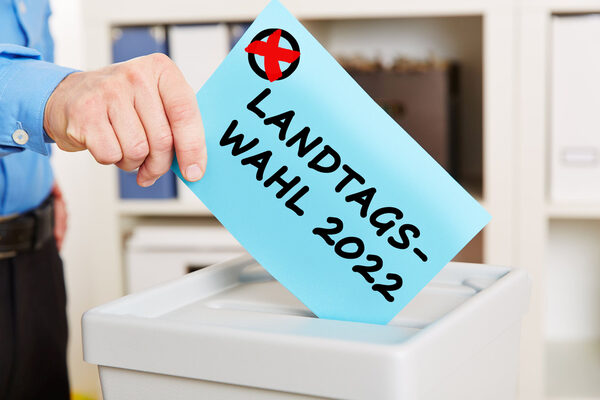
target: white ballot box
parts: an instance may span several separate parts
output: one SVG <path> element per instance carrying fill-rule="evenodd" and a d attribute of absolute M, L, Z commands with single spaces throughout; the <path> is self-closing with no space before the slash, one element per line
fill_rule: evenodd
<path fill-rule="evenodd" d="M 385 326 L 314 318 L 309 310 L 248 255 L 203 269 L 149 290 L 127 296 L 86 312 L 83 318 L 83 344 L 85 361 L 98 365 L 105 400 L 166 399 L 208 399 L 212 400 L 285 399 L 448 400 L 507 400 L 516 398 L 520 327 L 529 296 L 529 279 L 524 271 L 476 264 L 452 263 L 443 269 L 392 322 Z"/>

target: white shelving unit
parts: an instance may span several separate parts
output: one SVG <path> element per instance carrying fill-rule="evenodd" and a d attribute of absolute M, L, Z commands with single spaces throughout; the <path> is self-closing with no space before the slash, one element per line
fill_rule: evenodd
<path fill-rule="evenodd" d="M 600 217 L 600 204 L 580 203 L 555 203 L 548 200 L 549 189 L 550 109 L 551 34 L 550 25 L 554 14 L 600 13 L 600 1 L 523 0 L 519 5 L 518 84 L 517 94 L 518 108 L 516 129 L 519 133 L 517 153 L 519 174 L 517 186 L 517 211 L 515 216 L 519 222 L 517 252 L 517 259 L 529 268 L 534 282 L 530 318 L 525 322 L 531 335 L 529 344 L 534 346 L 526 352 L 542 361 L 542 397 L 555 400 L 567 400 L 600 399 L 600 352 L 600 337 L 594 337 L 585 324 L 573 319 L 575 315 L 584 320 L 595 320 L 600 313 L 600 303 L 588 297 L 594 289 L 587 289 L 590 284 L 600 286 L 600 276 L 582 271 L 580 267 L 594 261 L 580 259 L 598 256 L 592 253 L 595 245 L 589 244 L 587 250 L 579 247 L 587 241 L 582 239 L 590 224 L 597 224 Z M 577 326 L 570 333 L 556 327 L 570 326 L 572 321 Z M 578 224 L 588 225 L 582 229 Z"/>
<path fill-rule="evenodd" d="M 117 206 L 118 213 L 120 217 L 169 216 L 207 217 L 212 215 L 206 206 L 199 201 L 197 203 L 187 202 L 182 202 L 176 199 L 171 200 L 124 200 L 118 201 Z"/>
<path fill-rule="evenodd" d="M 437 1 L 427 1 L 418 3 L 394 4 L 387 1 L 377 1 L 366 4 L 358 2 L 344 2 L 290 1 L 285 4 L 300 18 L 316 25 L 333 24 L 337 22 L 370 19 L 454 17 L 458 18 L 477 17 L 486 22 L 479 33 L 483 51 L 483 63 L 490 66 L 483 71 L 482 83 L 485 109 L 474 111 L 483 115 L 484 124 L 483 131 L 484 152 L 483 180 L 485 184 L 481 195 L 481 189 L 475 189 L 495 218 L 486 230 L 485 251 L 486 261 L 511 265 L 510 202 L 511 184 L 509 162 L 511 138 L 504 132 L 510 132 L 512 111 L 511 100 L 512 88 L 509 83 L 511 76 L 512 49 L 505 41 L 506 35 L 512 35 L 512 23 L 505 25 L 506 20 L 513 21 L 511 7 L 500 1 L 485 3 L 477 1 L 458 1 L 450 6 Z M 252 20 L 265 5 L 266 1 L 236 1 L 232 0 L 215 3 L 172 1 L 167 4 L 136 1 L 88 1 L 84 3 L 84 17 L 86 29 L 86 48 L 91 50 L 86 55 L 86 67 L 92 69 L 108 64 L 111 60 L 110 31 L 111 27 L 122 25 L 137 25 Z M 119 219 L 126 217 L 147 216 L 207 216 L 207 210 L 170 201 L 149 203 L 116 201 L 115 176 L 106 170 L 102 180 L 109 189 L 101 194 L 113 204 L 113 213 L 105 219 L 111 222 L 115 231 L 119 232 Z M 121 270 L 118 265 L 112 275 L 116 278 Z"/>
<path fill-rule="evenodd" d="M 483 236 L 483 256 L 486 263 L 520 266 L 528 270 L 533 281 L 533 290 L 529 314 L 525 321 L 522 343 L 520 394 L 521 400 L 556 399 L 600 399 L 600 392 L 594 387 L 599 369 L 596 342 L 577 341 L 573 344 L 546 340 L 545 315 L 546 254 L 550 221 L 562 219 L 600 220 L 600 204 L 552 204 L 547 201 L 547 173 L 549 102 L 549 22 L 554 13 L 600 12 L 600 1 L 582 0 L 459 0 L 455 1 L 427 0 L 405 2 L 385 0 L 353 1 L 282 0 L 292 13 L 315 28 L 317 38 L 324 27 L 368 20 L 402 21 L 473 18 L 480 20 L 482 110 L 473 110 L 481 113 L 483 186 L 479 196 L 493 217 Z M 88 160 L 92 183 L 85 193 L 92 201 L 90 207 L 97 238 L 87 239 L 95 244 L 89 256 L 94 259 L 90 266 L 95 285 L 91 289 L 94 302 L 100 304 L 123 294 L 122 245 L 123 230 L 137 218 L 210 218 L 208 210 L 202 205 L 183 205 L 175 201 L 119 201 L 115 169 L 95 166 Z M 111 63 L 111 28 L 120 25 L 143 25 L 253 20 L 266 4 L 267 0 L 224 0 L 216 2 L 173 0 L 163 2 L 139 0 L 85 0 L 83 4 L 86 57 L 85 68 L 92 69 Z M 574 374 L 582 364 L 589 373 L 579 375 L 589 390 L 580 391 L 581 385 L 572 385 L 561 364 L 572 359 Z M 99 213 L 94 214 L 93 204 L 104 204 Z M 478 190 L 469 190 L 477 195 Z"/>

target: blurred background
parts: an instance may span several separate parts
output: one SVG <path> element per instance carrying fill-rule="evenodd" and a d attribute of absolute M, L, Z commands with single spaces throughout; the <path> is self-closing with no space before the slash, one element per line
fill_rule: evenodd
<path fill-rule="evenodd" d="M 492 0 L 346 1 L 286 0 L 282 1 L 372 97 L 493 215 L 493 221 L 457 256 L 457 260 L 526 268 L 534 284 L 521 342 L 520 399 L 600 399 L 600 84 L 600 1 L 583 0 Z M 86 309 L 237 255 L 243 250 L 196 198 L 169 173 L 148 190 L 136 187 L 134 175 L 96 164 L 87 153 L 68 154 L 57 150 L 52 156 L 57 178 L 65 193 L 70 217 L 63 252 L 69 299 L 70 339 L 69 357 L 72 388 L 76 398 L 101 399 L 96 367 L 82 362 L 80 319 Z M 51 24 L 56 44 L 56 63 L 86 70 L 156 52 L 166 53 L 176 62 L 195 91 L 199 89 L 266 4 L 266 0 L 225 0 L 217 2 L 198 0 L 54 0 Z"/>

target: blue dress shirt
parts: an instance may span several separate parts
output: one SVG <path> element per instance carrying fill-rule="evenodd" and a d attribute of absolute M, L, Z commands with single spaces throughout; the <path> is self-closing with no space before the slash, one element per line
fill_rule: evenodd
<path fill-rule="evenodd" d="M 5 215 L 25 212 L 38 206 L 50 193 L 53 183 L 53 176 L 49 161 L 49 144 L 51 140 L 43 130 L 44 109 L 50 95 L 58 84 L 73 70 L 53 64 L 53 43 L 48 27 L 48 20 L 50 9 L 47 0 L 0 0 L 0 215 Z"/>

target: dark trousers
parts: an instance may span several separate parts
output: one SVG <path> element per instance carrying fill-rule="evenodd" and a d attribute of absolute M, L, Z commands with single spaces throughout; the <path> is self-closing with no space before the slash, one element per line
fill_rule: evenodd
<path fill-rule="evenodd" d="M 69 400 L 69 387 L 66 362 L 67 331 L 66 306 L 66 297 L 62 262 L 58 253 L 54 239 L 50 239 L 39 250 L 18 255 L 12 258 L 0 259 L 0 400 L 56 399 L 61 400 Z"/>

